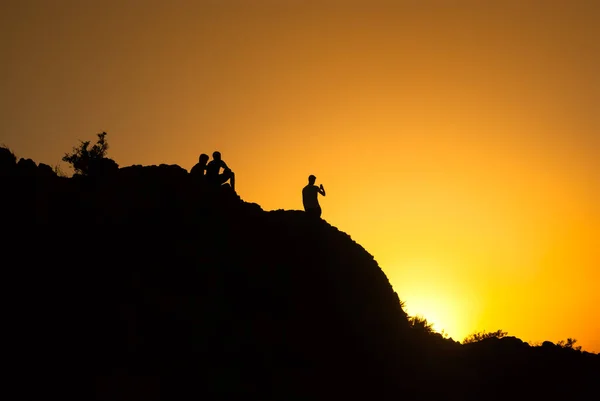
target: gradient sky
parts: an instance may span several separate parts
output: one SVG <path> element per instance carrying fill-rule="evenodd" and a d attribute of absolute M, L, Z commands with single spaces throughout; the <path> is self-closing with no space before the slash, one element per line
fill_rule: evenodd
<path fill-rule="evenodd" d="M 189 170 L 200 154 L 219 150 L 236 175 L 236 187 L 243 200 L 260 204 L 265 210 L 302 208 L 301 190 L 312 173 L 328 192 L 321 200 L 324 219 L 346 232 L 373 254 L 411 314 L 420 314 L 458 340 L 474 331 L 501 329 L 526 341 L 556 341 L 574 336 L 585 349 L 600 353 L 600 3 L 594 0 L 418 1 L 309 1 L 1 0 L 0 7 L 0 140 L 19 156 L 54 165 L 81 140 L 95 140 L 95 134 L 106 130 L 110 156 L 121 165 L 175 163 Z"/>

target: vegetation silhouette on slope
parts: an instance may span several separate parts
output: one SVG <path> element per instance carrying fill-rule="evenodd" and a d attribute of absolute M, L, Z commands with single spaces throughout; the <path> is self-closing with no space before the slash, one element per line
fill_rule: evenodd
<path fill-rule="evenodd" d="M 543 399 L 587 399 L 595 392 L 600 374 L 600 356 L 547 342 L 535 347 L 509 336 L 491 336 L 463 345 L 434 332 L 426 321 L 408 317 L 388 280 L 371 255 L 347 235 L 324 221 L 307 218 L 305 211 L 265 211 L 257 204 L 245 202 L 228 186 L 201 186 L 185 169 L 174 165 L 118 167 L 115 162 L 100 162 L 107 166 L 68 178 L 57 176 L 50 166 L 16 158 L 7 148 L 0 148 L 0 170 L 5 236 L 3 256 L 9 309 L 4 321 L 12 351 L 6 361 L 12 370 L 9 390 L 18 390 L 22 400 L 64 399 L 68 394 L 84 399 L 74 383 L 94 382 L 96 400 L 186 400 L 202 397 L 217 399 L 236 397 L 256 399 L 351 399 L 468 400 L 514 398 L 515 394 Z"/>

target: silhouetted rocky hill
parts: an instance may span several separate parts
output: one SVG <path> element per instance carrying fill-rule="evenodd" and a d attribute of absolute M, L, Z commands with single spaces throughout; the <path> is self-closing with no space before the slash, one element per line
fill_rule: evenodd
<path fill-rule="evenodd" d="M 472 400 L 489 399 L 595 399 L 600 378 L 600 356 L 549 344 L 534 348 L 514 337 L 492 339 L 466 345 L 411 329 L 396 293 L 371 255 L 347 235 L 324 221 L 307 218 L 302 211 L 263 211 L 259 205 L 245 202 L 230 188 L 210 189 L 195 183 L 185 169 L 171 165 L 118 167 L 110 164 L 95 176 L 58 177 L 49 166 L 22 159 L 18 161 L 5 149 L 0 149 L 0 164 L 3 243 L 5 360 L 10 372 L 5 390 L 22 400 L 79 399 L 114 400 L 268 399 L 281 400 L 324 399 Z"/>

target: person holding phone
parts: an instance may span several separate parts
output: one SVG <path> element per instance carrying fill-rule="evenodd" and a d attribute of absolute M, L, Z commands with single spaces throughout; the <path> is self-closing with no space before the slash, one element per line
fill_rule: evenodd
<path fill-rule="evenodd" d="M 315 185 L 316 177 L 317 176 L 311 175 L 308 178 L 308 185 L 305 186 L 302 191 L 303 203 L 305 212 L 311 216 L 321 218 L 322 211 L 318 201 L 318 195 L 320 194 L 324 197 L 326 194 L 323 186 L 321 183 L 318 187 Z"/>

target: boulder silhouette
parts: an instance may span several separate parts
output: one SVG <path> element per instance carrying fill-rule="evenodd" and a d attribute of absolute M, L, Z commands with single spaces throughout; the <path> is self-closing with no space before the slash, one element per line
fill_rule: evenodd
<path fill-rule="evenodd" d="M 512 336 L 465 345 L 411 329 L 397 294 L 373 257 L 350 237 L 325 221 L 309 219 L 303 211 L 265 211 L 257 204 L 245 202 L 227 185 L 215 189 L 197 185 L 186 170 L 176 165 L 109 167 L 109 174 L 68 178 L 45 174 L 28 174 L 35 168 L 27 161 L 18 164 L 0 150 L 3 223 L 6 238 L 2 252 L 7 312 L 4 319 L 5 343 L 11 345 L 4 362 L 11 367 L 6 394 L 18 391 L 22 400 L 43 400 L 70 397 L 87 400 L 90 389 L 79 389 L 79 383 L 93 383 L 96 400 L 283 399 L 371 399 L 452 400 L 507 399 L 517 394 L 553 399 L 589 399 L 600 376 L 600 356 L 552 345 L 533 347 Z"/>
<path fill-rule="evenodd" d="M 118 164 L 114 160 L 109 158 L 104 157 L 102 158 L 96 158 L 89 160 L 88 175 L 95 177 L 103 177 L 110 176 L 117 173 L 119 168 Z"/>
<path fill-rule="evenodd" d="M 10 176 L 14 175 L 14 170 L 16 167 L 17 162 L 16 157 L 8 148 L 4 147 L 0 147 L 0 173 L 4 176 Z"/>

